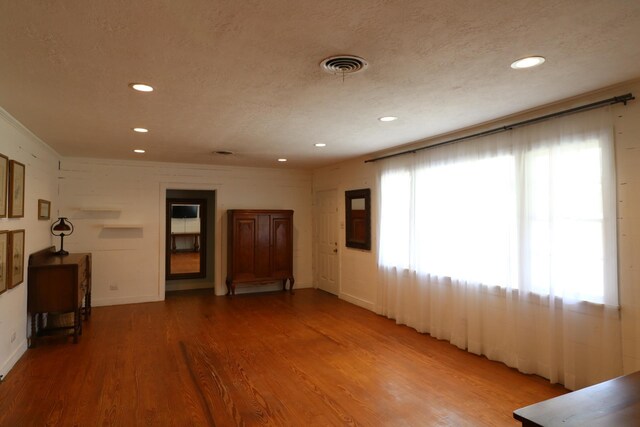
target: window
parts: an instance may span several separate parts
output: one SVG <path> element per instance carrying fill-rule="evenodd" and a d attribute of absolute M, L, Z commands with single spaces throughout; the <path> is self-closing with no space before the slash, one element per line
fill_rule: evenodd
<path fill-rule="evenodd" d="M 581 127 L 565 136 L 566 127 L 546 126 L 542 132 L 540 127 L 424 151 L 403 164 L 391 163 L 385 166 L 381 176 L 380 255 L 380 266 L 407 269 L 418 274 L 452 278 L 457 280 L 591 302 L 617 304 L 615 262 L 615 203 L 613 181 L 613 145 L 609 129 Z"/>

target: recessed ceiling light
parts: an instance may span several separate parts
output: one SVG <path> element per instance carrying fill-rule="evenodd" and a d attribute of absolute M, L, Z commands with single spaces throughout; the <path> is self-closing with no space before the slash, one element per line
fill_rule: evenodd
<path fill-rule="evenodd" d="M 382 122 L 389 122 L 394 121 L 398 119 L 398 117 L 392 116 L 383 116 L 385 117 L 380 117 L 378 120 Z"/>
<path fill-rule="evenodd" d="M 151 86 L 146 84 L 140 83 L 131 83 L 129 86 L 133 89 L 137 91 L 144 92 L 151 92 L 155 89 Z"/>
<path fill-rule="evenodd" d="M 131 129 L 135 132 L 142 133 L 146 133 L 150 131 L 146 128 L 136 127 Z"/>
<path fill-rule="evenodd" d="M 134 149 L 133 151 L 136 153 L 143 154 L 141 153 L 145 153 L 145 150 L 141 149 Z"/>
<path fill-rule="evenodd" d="M 511 68 L 516 69 L 524 69 L 533 67 L 541 65 L 545 62 L 545 58 L 540 56 L 532 56 L 528 57 L 522 58 L 516 61 L 511 64 Z"/>
<path fill-rule="evenodd" d="M 326 147 L 327 144 L 325 143 L 315 143 L 314 146 L 317 147 Z"/>
<path fill-rule="evenodd" d="M 278 162 L 285 162 L 288 160 L 285 158 L 280 158 L 279 157 Z"/>

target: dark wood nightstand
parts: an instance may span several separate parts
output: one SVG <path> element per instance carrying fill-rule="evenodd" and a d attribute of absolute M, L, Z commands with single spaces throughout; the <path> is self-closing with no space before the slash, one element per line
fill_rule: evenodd
<path fill-rule="evenodd" d="M 72 253 L 65 256 L 55 255 L 55 246 L 30 254 L 28 270 L 28 312 L 31 316 L 31 329 L 30 346 L 34 346 L 36 338 L 64 330 L 73 330 L 74 343 L 78 343 L 78 337 L 82 331 L 82 313 L 87 320 L 91 313 L 91 253 Z M 73 325 L 58 325 L 54 327 L 48 327 L 44 325 L 43 316 L 45 314 L 52 314 L 73 313 Z"/>

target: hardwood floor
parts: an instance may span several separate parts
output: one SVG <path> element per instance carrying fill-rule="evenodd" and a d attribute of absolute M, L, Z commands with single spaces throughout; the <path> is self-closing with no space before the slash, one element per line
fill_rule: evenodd
<path fill-rule="evenodd" d="M 76 346 L 67 338 L 54 338 L 28 350 L 0 386 L 0 426 L 136 426 L 223 426 L 246 425 L 299 426 L 341 426 L 518 425 L 512 418 L 512 410 L 567 392 L 561 386 L 553 386 L 540 377 L 523 375 L 501 364 L 468 353 L 317 290 L 300 290 L 292 294 L 284 292 L 216 297 L 209 291 L 192 291 L 168 296 L 165 302 L 95 308 Z"/>

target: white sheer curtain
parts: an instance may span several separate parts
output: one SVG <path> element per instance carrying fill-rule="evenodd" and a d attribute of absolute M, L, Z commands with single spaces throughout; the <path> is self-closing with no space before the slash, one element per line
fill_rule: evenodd
<path fill-rule="evenodd" d="M 445 146 L 385 161 L 380 174 L 379 285 L 377 312 L 470 351 L 504 363 L 526 373 L 535 373 L 574 390 L 622 374 L 621 342 L 617 290 L 617 276 L 614 149 L 609 109 L 603 109 L 562 118 L 480 139 Z"/>

